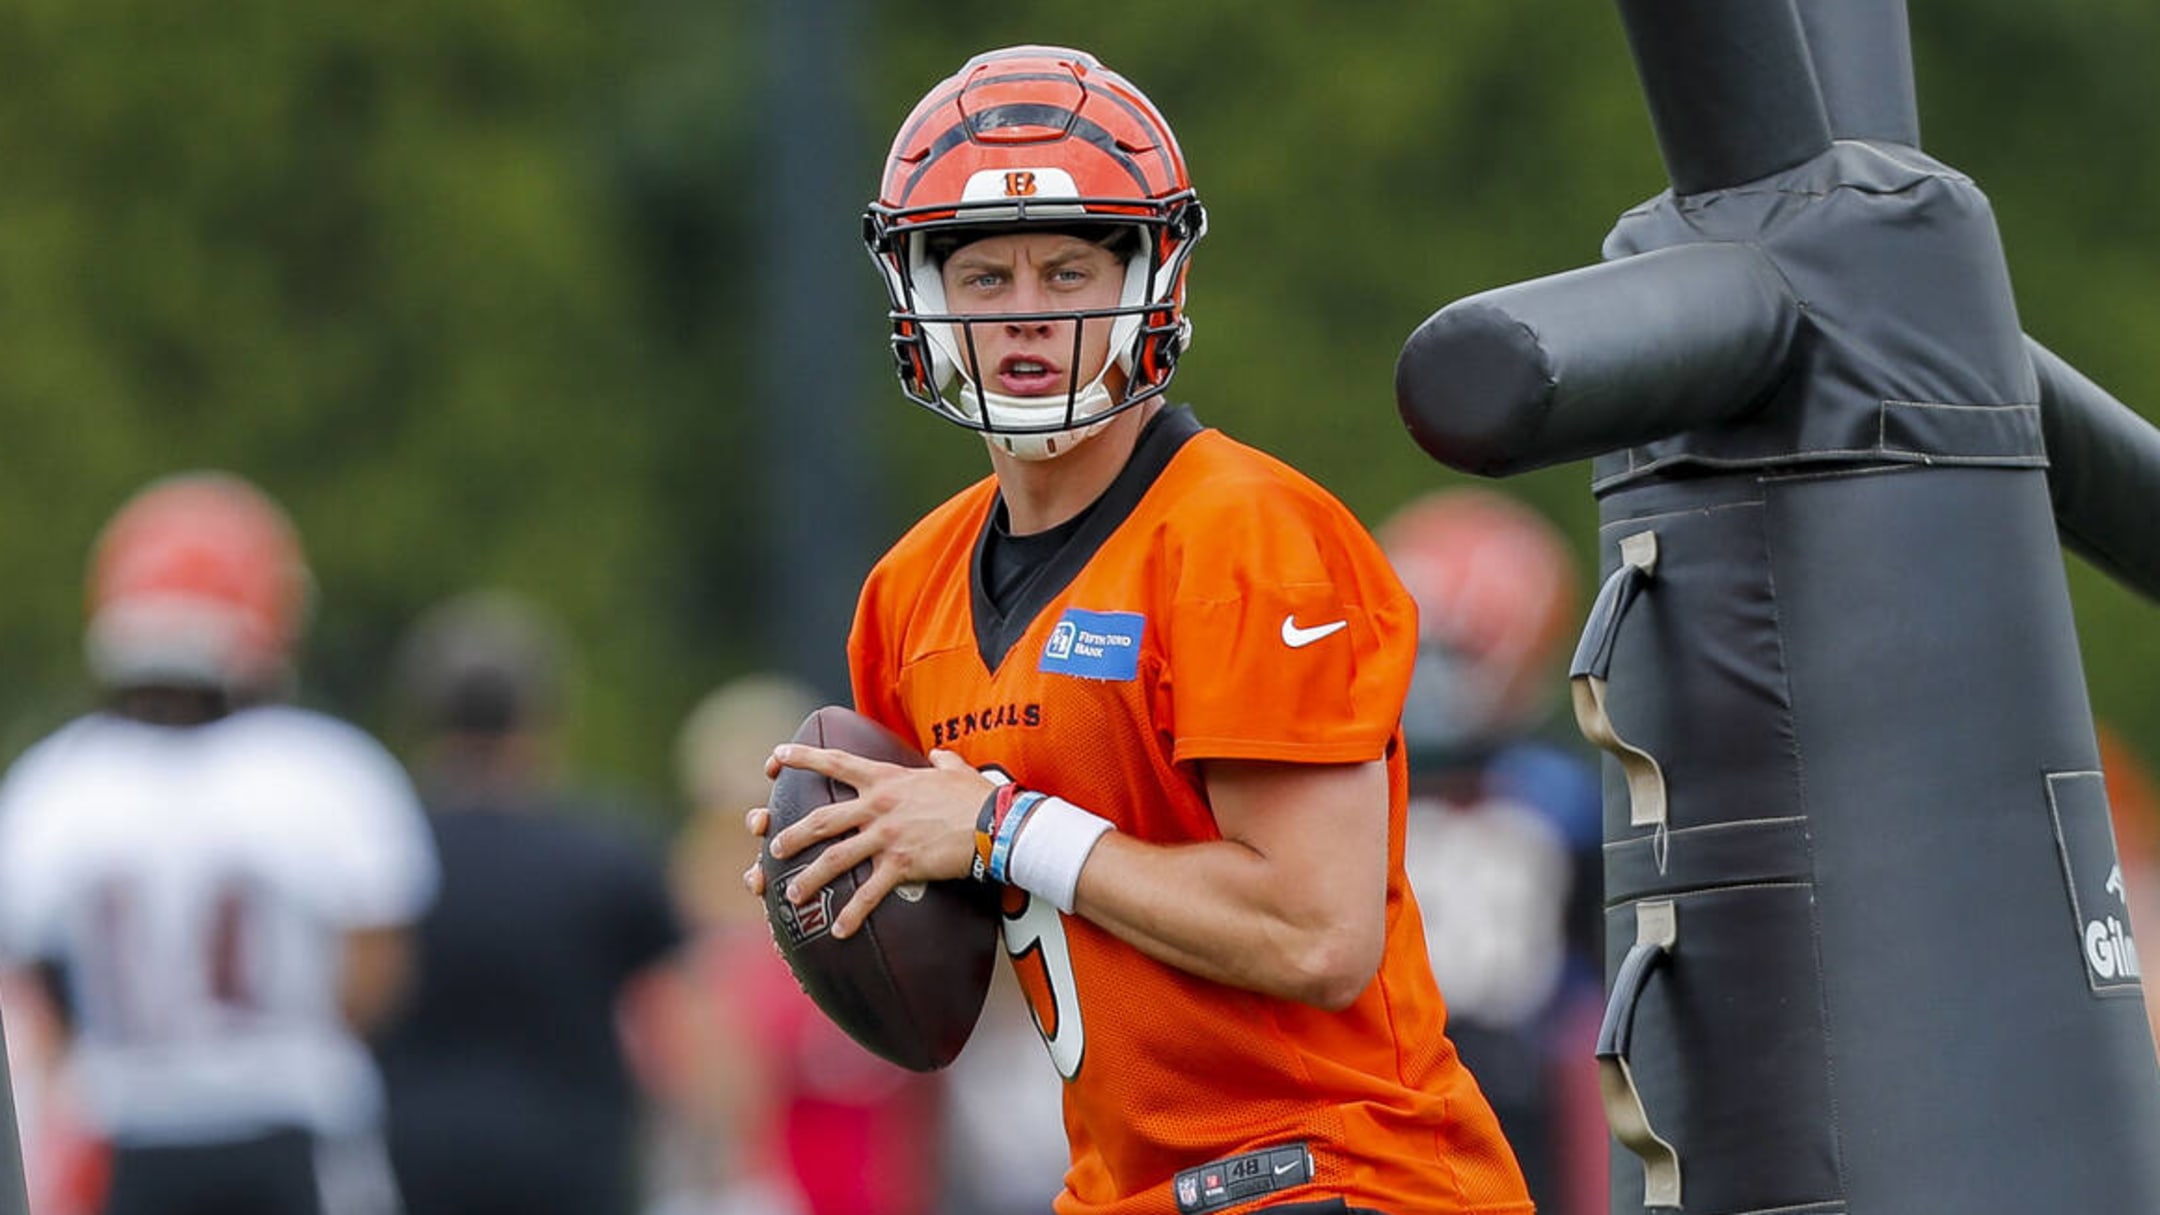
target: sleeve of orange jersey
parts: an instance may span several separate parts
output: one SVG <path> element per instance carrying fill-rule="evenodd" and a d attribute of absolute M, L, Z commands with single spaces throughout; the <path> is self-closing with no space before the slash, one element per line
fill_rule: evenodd
<path fill-rule="evenodd" d="M 1319 763 L 1355 763 L 1380 759 L 1397 727 L 1415 655 L 1416 610 L 1369 536 L 1343 508 L 1324 498 L 1286 493 L 1246 498 L 1207 524 L 1207 543 L 1188 545 L 1170 612 L 1167 648 L 1176 760 L 1245 759 Z"/>
<path fill-rule="evenodd" d="M 873 571 L 860 594 L 847 645 L 847 652 L 852 696 L 855 709 L 906 738 L 913 739 L 916 734 L 904 717 L 898 699 L 897 661 L 892 656 L 893 643 L 880 605 L 881 567 Z"/>

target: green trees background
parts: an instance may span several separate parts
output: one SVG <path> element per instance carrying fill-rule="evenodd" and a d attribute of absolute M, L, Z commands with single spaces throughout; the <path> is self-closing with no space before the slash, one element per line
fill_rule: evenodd
<path fill-rule="evenodd" d="M 1146 87 L 1176 124 L 1215 225 L 1192 277 L 1198 343 L 1177 387 L 1208 420 L 1300 463 L 1374 523 L 1414 494 L 1456 479 L 1414 449 L 1393 413 L 1392 363 L 1405 335 L 1437 306 L 1464 293 L 1589 261 L 1613 217 L 1664 183 L 1616 16 L 1605 0 L 1407 0 L 823 4 L 832 60 L 807 78 L 776 81 L 769 29 L 782 0 L 444 0 L 243 0 L 184 11 L 136 0 L 0 0 L 0 681 L 0 747 L 8 756 L 87 702 L 78 655 L 83 555 L 98 525 L 130 490 L 166 470 L 220 465 L 253 477 L 290 506 L 308 542 L 321 588 L 303 699 L 384 727 L 384 663 L 402 627 L 434 599 L 480 583 L 524 590 L 562 614 L 583 651 L 573 757 L 602 779 L 667 800 L 672 732 L 700 693 L 774 660 L 771 535 L 791 487 L 772 484 L 771 445 L 792 404 L 762 320 L 792 253 L 772 240 L 771 151 L 801 90 L 833 90 L 860 126 L 858 146 L 830 149 L 866 201 L 889 133 L 919 94 L 976 49 L 1023 40 L 1085 45 Z M 2150 416 L 2160 397 L 2160 9 L 2132 0 L 1910 0 L 1926 146 L 1978 179 L 1996 203 L 2027 328 Z M 905 406 L 884 372 L 878 293 L 867 264 L 831 301 L 830 346 L 860 355 L 859 426 L 875 467 L 832 470 L 874 497 L 869 551 L 983 466 L 974 440 Z M 2071 562 L 2095 705 L 2148 753 L 2160 752 L 2160 614 Z M 1569 530 L 1588 569 L 1594 507 L 1579 463 L 1509 482 Z M 853 247 L 853 211 L 831 208 L 826 239 Z"/>

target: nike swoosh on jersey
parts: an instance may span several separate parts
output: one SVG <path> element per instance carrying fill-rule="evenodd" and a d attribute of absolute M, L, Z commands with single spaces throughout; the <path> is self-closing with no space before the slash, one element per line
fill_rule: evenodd
<path fill-rule="evenodd" d="M 1285 645 L 1291 648 L 1301 648 L 1329 636 L 1347 626 L 1347 619 L 1305 628 L 1297 627 L 1293 613 L 1285 617 L 1281 627 L 1281 637 Z"/>

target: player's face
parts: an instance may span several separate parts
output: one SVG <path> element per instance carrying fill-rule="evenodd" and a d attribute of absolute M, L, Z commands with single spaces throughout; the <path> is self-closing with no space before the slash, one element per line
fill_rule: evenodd
<path fill-rule="evenodd" d="M 1060 233 L 1028 232 L 988 237 L 958 248 L 947 260 L 941 273 L 951 313 L 970 316 L 1073 312 L 1113 308 L 1119 303 L 1126 267 L 1112 251 L 1090 241 Z M 1077 321 L 1043 319 L 968 322 L 957 336 L 965 374 L 990 391 L 1018 397 L 1059 396 L 1091 383 L 1107 362 L 1113 317 Z M 1104 382 L 1114 397 L 1122 388 L 1123 373 L 1113 367 Z M 1075 326 L 1080 332 L 1076 351 Z"/>

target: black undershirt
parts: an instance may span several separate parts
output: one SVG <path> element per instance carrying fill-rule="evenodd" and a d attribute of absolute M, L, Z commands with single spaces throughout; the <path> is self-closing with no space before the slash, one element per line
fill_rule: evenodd
<path fill-rule="evenodd" d="M 1012 536 L 1002 497 L 997 500 L 981 528 L 971 563 L 971 608 L 979 654 L 986 668 L 996 672 L 1009 650 L 1027 630 L 1034 618 L 1065 589 L 1129 516 L 1185 442 L 1203 429 L 1187 407 L 1168 405 L 1145 423 L 1125 464 L 1101 495 L 1075 518 L 1046 531 L 1027 536 Z"/>
<path fill-rule="evenodd" d="M 1000 616 L 1012 617 L 1021 591 L 1033 573 L 1049 562 L 1082 527 L 1101 502 L 1099 497 L 1072 518 L 1046 530 L 1024 535 L 1010 533 L 1006 506 L 1002 498 L 995 504 L 984 544 L 983 563 L 986 593 Z"/>

